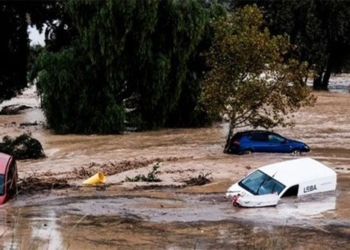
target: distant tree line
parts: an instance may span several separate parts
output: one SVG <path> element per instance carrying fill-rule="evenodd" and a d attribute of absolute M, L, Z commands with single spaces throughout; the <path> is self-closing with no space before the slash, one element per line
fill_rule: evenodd
<path fill-rule="evenodd" d="M 1 1 L 0 6 L 0 22 L 3 26 L 0 42 L 1 59 L 8 62 L 6 68 L 0 68 L 0 102 L 12 97 L 28 86 L 27 81 L 36 82 L 45 115 L 49 126 L 57 133 L 121 133 L 128 127 L 134 127 L 141 130 L 165 127 L 188 127 L 205 126 L 229 113 L 232 129 L 238 124 L 237 116 L 246 125 L 268 128 L 283 124 L 283 116 L 305 105 L 311 105 L 314 101 L 305 85 L 310 72 L 314 72 L 313 88 L 326 90 L 331 73 L 341 73 L 349 66 L 350 24 L 347 17 L 350 11 L 350 2 L 337 0 L 319 1 L 315 0 L 299 1 L 277 0 L 262 1 L 244 0 L 223 0 L 219 1 L 205 0 L 107 0 L 101 1 L 81 0 L 43 1 Z M 274 103 L 266 88 L 271 89 L 269 78 L 262 82 L 258 78 L 266 69 L 267 62 L 280 74 L 275 76 L 277 83 L 284 83 L 270 93 L 283 96 Z M 27 31 L 27 24 L 34 25 L 45 34 L 46 48 L 30 48 Z M 255 21 L 251 18 L 260 16 L 253 3 L 260 8 L 261 20 Z M 241 27 L 235 23 L 228 27 L 227 23 L 245 21 Z M 266 115 L 261 115 L 261 108 L 266 108 L 266 103 L 272 106 L 264 111 Z M 249 38 L 253 34 L 262 47 Z M 254 101 L 261 96 L 266 97 L 258 102 Z M 293 90 L 285 79 L 293 83 Z M 241 7 L 248 7 L 241 13 Z"/>
<path fill-rule="evenodd" d="M 327 90 L 329 81 L 331 74 L 341 73 L 349 70 L 350 54 L 350 22 L 349 18 L 350 12 L 350 1 L 336 0 L 309 0 L 301 1 L 279 0 L 233 0 L 230 2 L 235 8 L 247 5 L 256 4 L 264 11 L 266 23 L 273 35 L 282 34 L 287 34 L 290 38 L 290 42 L 297 46 L 297 55 L 300 61 L 308 61 L 310 69 L 314 70 L 313 88 L 316 90 Z"/>

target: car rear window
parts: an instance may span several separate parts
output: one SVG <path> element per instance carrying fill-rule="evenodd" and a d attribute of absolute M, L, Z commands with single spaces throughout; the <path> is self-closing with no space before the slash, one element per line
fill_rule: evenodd
<path fill-rule="evenodd" d="M 240 139 L 241 138 L 243 134 L 241 133 L 237 133 L 233 135 L 231 139 L 231 141 L 235 141 Z"/>

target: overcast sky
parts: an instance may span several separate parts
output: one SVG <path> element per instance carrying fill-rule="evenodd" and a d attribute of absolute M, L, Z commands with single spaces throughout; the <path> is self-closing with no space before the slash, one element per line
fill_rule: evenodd
<path fill-rule="evenodd" d="M 30 44 L 32 45 L 39 44 L 44 45 L 44 34 L 39 34 L 39 33 L 36 28 L 33 28 L 29 26 L 28 29 L 29 35 L 29 39 L 31 39 L 31 40 Z"/>

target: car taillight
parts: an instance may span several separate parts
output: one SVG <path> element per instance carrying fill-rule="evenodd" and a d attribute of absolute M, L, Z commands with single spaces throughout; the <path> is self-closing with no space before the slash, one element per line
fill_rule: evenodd
<path fill-rule="evenodd" d="M 234 141 L 232 144 L 232 145 L 237 146 L 241 145 L 240 144 L 238 141 Z"/>

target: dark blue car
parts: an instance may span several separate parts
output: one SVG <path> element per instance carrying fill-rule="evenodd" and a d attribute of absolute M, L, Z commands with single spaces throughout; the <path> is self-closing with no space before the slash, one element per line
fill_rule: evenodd
<path fill-rule="evenodd" d="M 311 151 L 307 144 L 299 141 L 293 140 L 288 139 L 274 132 L 257 130 L 253 130 L 251 131 L 239 132 L 233 135 L 227 142 L 225 149 L 225 153 L 242 154 L 248 154 L 254 152 L 260 152 L 283 153 L 289 153 L 298 154 Z"/>

